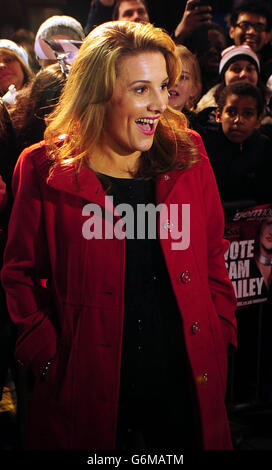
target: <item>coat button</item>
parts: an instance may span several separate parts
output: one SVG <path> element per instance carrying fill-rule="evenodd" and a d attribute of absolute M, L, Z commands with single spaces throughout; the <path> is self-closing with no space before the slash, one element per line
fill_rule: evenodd
<path fill-rule="evenodd" d="M 201 322 L 197 321 L 193 323 L 191 327 L 191 330 L 192 334 L 196 335 L 196 334 L 200 332 L 200 323 Z"/>
<path fill-rule="evenodd" d="M 164 180 L 167 181 L 171 178 L 170 177 L 169 175 L 164 175 Z"/>
<path fill-rule="evenodd" d="M 207 373 L 203 373 L 202 375 L 198 377 L 198 380 L 201 385 L 206 385 L 208 381 L 208 375 Z"/>
<path fill-rule="evenodd" d="M 190 283 L 191 282 L 190 271 L 186 270 L 180 274 L 180 281 L 186 284 Z"/>

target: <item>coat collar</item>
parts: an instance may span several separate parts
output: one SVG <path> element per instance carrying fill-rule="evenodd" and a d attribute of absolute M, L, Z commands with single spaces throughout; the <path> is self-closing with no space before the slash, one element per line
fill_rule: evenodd
<path fill-rule="evenodd" d="M 70 166 L 56 165 L 51 172 L 46 181 L 49 186 L 59 191 L 63 191 L 85 199 L 88 201 L 95 202 L 104 207 L 105 203 L 105 192 L 99 180 L 94 172 L 89 167 L 83 166 L 76 174 L 74 166 Z M 158 176 L 156 180 L 156 194 L 157 204 L 166 202 L 177 181 L 182 175 L 184 171 L 171 171 Z"/>
<path fill-rule="evenodd" d="M 99 180 L 93 171 L 89 168 L 85 166 L 82 167 L 79 172 L 76 172 L 74 165 L 68 166 L 59 165 L 55 166 L 47 179 L 47 184 L 51 187 L 57 190 L 66 192 L 90 201 L 94 201 L 103 206 L 104 206 L 105 193 Z"/>

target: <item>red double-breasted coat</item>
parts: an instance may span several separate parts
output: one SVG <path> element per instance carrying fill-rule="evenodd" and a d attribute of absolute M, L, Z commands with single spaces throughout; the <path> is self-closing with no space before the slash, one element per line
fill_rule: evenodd
<path fill-rule="evenodd" d="M 23 151 L 15 170 L 13 182 L 15 199 L 9 227 L 9 236 L 2 275 L 10 314 L 18 329 L 18 338 L 15 354 L 20 362 L 33 370 L 36 377 L 29 421 L 29 447 L 51 449 L 115 449 L 115 444 L 121 355 L 124 295 L 125 242 L 119 238 L 86 240 L 81 231 L 87 216 L 82 215 L 82 207 L 89 202 L 105 207 L 105 194 L 97 177 L 89 168 L 83 166 L 76 179 L 72 167 L 55 167 L 48 178 L 49 165 L 43 142 Z M 204 449 L 231 449 L 231 440 L 224 402 L 227 372 L 227 342 L 236 345 L 235 298 L 224 262 L 226 243 L 223 239 L 224 217 L 214 177 L 200 137 L 192 131 L 192 135 L 201 155 L 200 161 L 184 171 L 172 171 L 157 178 L 157 204 L 179 204 L 180 212 L 183 204 L 190 204 L 190 244 L 186 250 L 173 250 L 171 236 L 162 239 L 161 244 L 183 322 L 185 340 L 196 398 L 195 406 L 199 419 L 199 429 Z M 55 355 L 46 380 L 40 379 L 44 365 Z M 161 215 L 158 226 L 169 227 Z M 48 279 L 48 287 L 44 288 L 40 279 Z"/>

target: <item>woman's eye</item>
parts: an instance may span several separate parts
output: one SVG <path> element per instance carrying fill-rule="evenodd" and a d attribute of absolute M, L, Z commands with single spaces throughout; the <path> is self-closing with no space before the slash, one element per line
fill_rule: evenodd
<path fill-rule="evenodd" d="M 143 94 L 145 90 L 146 92 L 147 88 L 146 86 L 139 86 L 141 87 L 137 87 L 135 90 L 137 94 Z"/>

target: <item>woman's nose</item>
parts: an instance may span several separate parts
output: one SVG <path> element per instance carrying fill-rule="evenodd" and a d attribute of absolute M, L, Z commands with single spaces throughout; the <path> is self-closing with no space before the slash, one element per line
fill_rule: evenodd
<path fill-rule="evenodd" d="M 161 90 L 160 92 L 156 93 L 153 94 L 152 99 L 149 105 L 149 109 L 153 111 L 153 112 L 162 113 L 164 112 L 168 103 L 168 91 L 165 91 L 164 94 Z"/>

